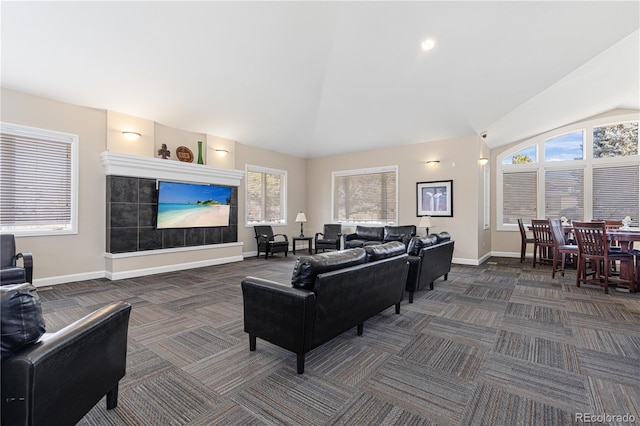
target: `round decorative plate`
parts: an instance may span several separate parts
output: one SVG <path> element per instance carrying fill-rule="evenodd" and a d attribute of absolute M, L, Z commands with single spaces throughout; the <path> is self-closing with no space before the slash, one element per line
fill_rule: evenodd
<path fill-rule="evenodd" d="M 194 159 L 193 153 L 190 149 L 184 146 L 179 146 L 176 150 L 176 155 L 178 159 L 179 160 L 183 162 L 193 162 L 193 157 Z"/>

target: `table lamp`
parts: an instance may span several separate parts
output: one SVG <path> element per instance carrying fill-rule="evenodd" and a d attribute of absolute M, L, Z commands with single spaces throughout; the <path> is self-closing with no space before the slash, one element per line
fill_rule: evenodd
<path fill-rule="evenodd" d="M 419 224 L 418 227 L 421 227 L 426 228 L 426 236 L 430 235 L 429 234 L 429 228 L 432 227 L 431 216 L 422 216 Z"/>
<path fill-rule="evenodd" d="M 303 222 L 304 224 L 307 220 L 305 215 L 303 212 L 299 212 L 296 217 L 295 222 L 299 222 L 301 227 L 300 236 L 300 237 L 304 237 L 303 230 Z"/>

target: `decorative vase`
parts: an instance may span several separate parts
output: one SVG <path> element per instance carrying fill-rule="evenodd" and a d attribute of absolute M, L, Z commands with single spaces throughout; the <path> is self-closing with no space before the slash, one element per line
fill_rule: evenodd
<path fill-rule="evenodd" d="M 198 141 L 198 153 L 197 164 L 204 164 L 203 160 L 202 149 L 203 142 L 202 141 Z"/>

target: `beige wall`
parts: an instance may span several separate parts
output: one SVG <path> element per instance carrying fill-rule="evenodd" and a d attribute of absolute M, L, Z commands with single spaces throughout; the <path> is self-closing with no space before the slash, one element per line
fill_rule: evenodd
<path fill-rule="evenodd" d="M 81 278 L 104 276 L 106 178 L 102 170 L 100 155 L 106 148 L 106 116 L 105 111 L 68 104 L 9 90 L 1 89 L 1 121 L 79 135 L 79 184 L 78 235 L 19 237 L 16 242 L 18 250 L 30 252 L 34 255 L 34 281 L 50 277 L 60 277 L 65 281 L 72 281 Z"/>
<path fill-rule="evenodd" d="M 135 130 L 143 133 L 142 143 L 146 154 L 157 158 L 157 148 L 166 142 L 175 161 L 175 147 L 182 145 L 189 147 L 197 156 L 197 140 L 206 141 L 207 165 L 244 170 L 246 164 L 288 171 L 287 224 L 273 230 L 290 236 L 299 235 L 300 225 L 294 220 L 299 211 L 305 212 L 308 220 L 304 227 L 306 236 L 312 236 L 331 220 L 331 171 L 397 165 L 399 170 L 399 224 L 418 224 L 419 219 L 416 215 L 416 182 L 453 179 L 454 183 L 454 216 L 450 218 L 434 218 L 431 232 L 450 231 L 456 241 L 454 260 L 460 263 L 474 264 L 491 250 L 491 233 L 482 229 L 482 170 L 477 159 L 489 152 L 483 140 L 477 136 L 409 145 L 336 156 L 306 159 L 247 146 L 227 139 L 173 128 L 122 114 L 63 103 L 2 88 L 1 121 L 70 133 L 79 135 L 79 233 L 75 235 L 30 237 L 17 238 L 18 250 L 33 252 L 35 261 L 34 276 L 36 284 L 43 285 L 105 276 L 106 265 L 114 260 L 105 256 L 105 177 L 99 153 L 111 148 L 118 152 L 132 153 L 117 131 L 128 122 L 142 127 Z M 245 193 L 243 181 L 239 187 L 238 241 L 243 242 L 242 253 L 254 255 L 256 248 L 253 227 L 245 227 Z M 136 260 L 117 260 L 131 269 L 146 269 L 150 259 Z M 212 149 L 223 145 L 230 155 L 222 158 L 212 158 Z M 438 168 L 429 168 L 424 164 L 427 159 L 440 159 Z M 182 264 L 189 263 L 190 255 L 182 253 L 179 258 Z M 193 255 L 195 264 L 201 260 Z M 147 139 L 153 135 L 153 144 Z"/>
<path fill-rule="evenodd" d="M 418 225 L 419 219 L 416 215 L 416 183 L 426 181 L 453 180 L 453 217 L 434 217 L 431 232 L 449 231 L 456 242 L 454 254 L 455 261 L 462 263 L 476 264 L 480 253 L 478 249 L 480 236 L 478 232 L 479 212 L 479 201 L 478 188 L 481 169 L 478 163 L 479 149 L 482 143 L 477 136 L 463 138 L 430 142 L 342 155 L 317 158 L 308 160 L 307 183 L 306 191 L 309 195 L 307 199 L 308 210 L 306 215 L 309 222 L 306 228 L 318 232 L 322 230 L 323 223 L 331 223 L 331 172 L 336 171 L 398 165 L 398 209 L 399 225 Z M 424 162 L 430 159 L 437 159 L 441 162 L 436 168 L 427 167 Z M 348 232 L 354 229 L 345 227 L 343 231 Z M 426 230 L 419 228 L 418 233 L 423 234 Z M 482 232 L 482 237 L 486 239 L 487 232 Z M 485 243 L 487 252 L 491 247 Z"/>
<path fill-rule="evenodd" d="M 274 226 L 273 231 L 290 237 L 300 235 L 300 224 L 295 222 L 296 214 L 303 210 L 309 221 L 309 211 L 307 207 L 307 198 L 313 198 L 307 190 L 307 166 L 308 160 L 301 158 L 273 152 L 236 143 L 235 147 L 236 169 L 245 171 L 245 164 L 287 171 L 287 224 L 282 226 Z M 246 227 L 245 208 L 245 199 L 246 193 L 243 180 L 238 192 L 239 215 L 238 220 L 238 239 L 245 244 L 243 251 L 247 254 L 255 254 L 257 249 L 254 230 L 253 226 Z M 312 236 L 314 231 L 307 222 L 304 227 L 306 236 Z"/>

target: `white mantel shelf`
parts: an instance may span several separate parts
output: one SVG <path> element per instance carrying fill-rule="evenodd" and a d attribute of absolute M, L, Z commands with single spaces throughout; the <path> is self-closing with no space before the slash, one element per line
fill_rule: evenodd
<path fill-rule="evenodd" d="M 222 185 L 239 186 L 244 175 L 243 171 L 232 169 L 217 168 L 204 165 L 152 158 L 138 156 L 127 154 L 106 151 L 101 153 L 101 159 L 106 175 L 125 176 L 186 182 L 195 182 Z"/>

